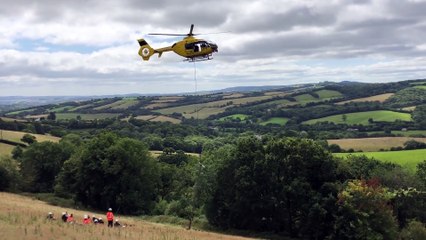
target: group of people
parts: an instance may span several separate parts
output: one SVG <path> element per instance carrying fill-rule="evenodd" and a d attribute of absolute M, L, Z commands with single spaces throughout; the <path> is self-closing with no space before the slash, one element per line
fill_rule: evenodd
<path fill-rule="evenodd" d="M 114 215 L 111 208 L 109 208 L 107 213 L 106 214 L 106 219 L 108 223 L 108 227 L 123 227 L 126 225 L 121 225 L 118 219 L 115 219 L 115 223 L 114 220 Z M 103 221 L 102 217 L 97 218 L 94 214 L 91 218 L 90 215 L 87 214 L 83 216 L 83 220 L 82 223 L 83 225 L 94 224 L 104 224 L 104 219 Z M 62 222 L 69 223 L 73 224 L 77 222 L 74 218 L 73 214 L 68 214 L 67 212 L 63 212 L 61 218 Z M 56 220 L 53 213 L 49 212 L 47 216 L 48 221 L 49 220 Z"/>

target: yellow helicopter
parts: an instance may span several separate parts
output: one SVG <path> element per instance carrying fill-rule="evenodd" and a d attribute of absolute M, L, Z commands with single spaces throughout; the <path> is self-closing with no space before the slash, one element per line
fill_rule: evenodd
<path fill-rule="evenodd" d="M 211 60 L 213 52 L 218 52 L 218 46 L 214 43 L 202 39 L 198 39 L 193 36 L 198 35 L 193 33 L 194 24 L 191 24 L 190 30 L 188 34 L 173 34 L 155 33 L 151 33 L 147 35 L 154 35 L 177 36 L 186 36 L 182 40 L 175 43 L 171 46 L 166 47 L 157 49 L 153 49 L 144 39 L 138 39 L 140 47 L 138 54 L 142 57 L 143 60 L 148 61 L 150 57 L 156 53 L 158 53 L 159 58 L 165 52 L 172 51 L 181 56 L 185 57 L 185 61 L 193 62 L 200 61 Z"/>

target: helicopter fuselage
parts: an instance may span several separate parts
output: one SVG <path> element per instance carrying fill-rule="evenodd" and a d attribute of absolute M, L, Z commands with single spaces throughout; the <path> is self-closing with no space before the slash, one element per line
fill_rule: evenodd
<path fill-rule="evenodd" d="M 202 39 L 197 39 L 191 36 L 189 36 L 178 42 L 172 45 L 172 50 L 177 54 L 183 57 L 189 58 L 193 58 L 205 56 L 210 56 L 213 52 L 217 52 L 218 48 L 216 44 L 209 42 L 206 41 Z"/>

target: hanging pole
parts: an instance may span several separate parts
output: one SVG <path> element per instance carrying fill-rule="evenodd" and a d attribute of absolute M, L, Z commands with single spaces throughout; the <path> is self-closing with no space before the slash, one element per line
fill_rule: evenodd
<path fill-rule="evenodd" d="M 196 67 L 196 63 L 194 60 L 193 64 L 194 72 L 194 76 L 195 90 L 195 94 L 194 94 L 196 97 L 198 88 L 197 83 L 197 76 Z M 198 121 L 198 111 L 199 111 L 196 107 L 195 112 L 196 110 L 196 118 Z"/>

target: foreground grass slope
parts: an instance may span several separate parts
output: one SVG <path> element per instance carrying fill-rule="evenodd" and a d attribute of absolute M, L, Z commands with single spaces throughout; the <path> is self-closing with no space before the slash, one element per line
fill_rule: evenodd
<path fill-rule="evenodd" d="M 70 239 L 70 240 L 79 239 L 103 240 L 108 239 L 156 239 L 160 240 L 175 239 L 191 240 L 196 239 L 205 239 L 209 240 L 218 239 L 230 239 L 241 240 L 250 238 L 239 237 L 200 231 L 186 230 L 180 227 L 169 226 L 147 222 L 136 218 L 118 216 L 121 222 L 132 225 L 131 227 L 110 229 L 105 225 L 97 225 L 65 224 L 60 221 L 46 221 L 45 218 L 48 212 L 53 212 L 58 217 L 62 211 L 67 211 L 73 213 L 78 223 L 82 222 L 82 216 L 88 212 L 83 211 L 63 208 L 49 205 L 41 201 L 13 194 L 0 192 L 0 231 L 1 235 L 0 239 L 26 239 L 31 240 Z M 104 215 L 104 213 L 100 214 L 96 214 L 97 216 Z"/>

